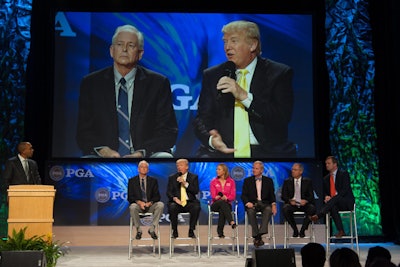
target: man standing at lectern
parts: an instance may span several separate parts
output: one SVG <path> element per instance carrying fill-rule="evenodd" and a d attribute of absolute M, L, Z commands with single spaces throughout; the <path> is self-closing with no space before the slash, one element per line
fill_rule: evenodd
<path fill-rule="evenodd" d="M 9 185 L 32 184 L 42 184 L 41 179 L 36 161 L 32 160 L 31 158 L 33 155 L 34 150 L 30 142 L 20 142 L 17 147 L 18 151 L 18 155 L 10 158 L 5 164 L 5 169 L 3 175 L 5 183 L 5 188 L 8 189 Z"/>

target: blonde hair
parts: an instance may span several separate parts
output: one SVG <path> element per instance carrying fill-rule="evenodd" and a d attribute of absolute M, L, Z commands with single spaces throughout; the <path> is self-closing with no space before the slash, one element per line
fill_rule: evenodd
<path fill-rule="evenodd" d="M 257 46 L 255 50 L 255 54 L 260 55 L 261 53 L 261 46 L 260 33 L 259 28 L 257 24 L 249 21 L 240 20 L 238 21 L 234 21 L 227 24 L 222 27 L 222 32 L 223 34 L 228 33 L 228 34 L 240 32 L 245 34 L 247 42 L 251 44 L 253 40 L 257 40 Z"/>
<path fill-rule="evenodd" d="M 222 163 L 219 163 L 217 166 L 221 167 L 223 170 L 224 174 L 224 178 L 227 178 L 229 175 L 229 170 L 226 164 Z"/>

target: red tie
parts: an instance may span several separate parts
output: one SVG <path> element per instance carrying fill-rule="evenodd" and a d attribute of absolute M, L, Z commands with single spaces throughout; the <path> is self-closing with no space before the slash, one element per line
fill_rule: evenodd
<path fill-rule="evenodd" d="M 335 186 L 334 177 L 332 173 L 330 176 L 330 193 L 331 197 L 334 197 L 336 195 L 336 191 Z"/>

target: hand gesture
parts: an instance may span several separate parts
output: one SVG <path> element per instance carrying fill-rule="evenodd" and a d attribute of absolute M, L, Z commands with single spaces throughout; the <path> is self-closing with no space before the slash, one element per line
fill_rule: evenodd
<path fill-rule="evenodd" d="M 223 153 L 227 154 L 234 153 L 236 149 L 232 148 L 228 148 L 226 144 L 223 141 L 221 136 L 218 132 L 218 131 L 214 129 L 210 131 L 209 132 L 209 133 L 212 137 L 211 142 L 213 147 L 217 150 Z"/>

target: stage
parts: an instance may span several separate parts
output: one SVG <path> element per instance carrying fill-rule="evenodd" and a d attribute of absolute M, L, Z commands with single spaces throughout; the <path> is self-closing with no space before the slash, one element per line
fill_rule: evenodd
<path fill-rule="evenodd" d="M 223 245 L 215 246 L 210 257 L 207 254 L 207 225 L 200 225 L 201 258 L 193 251 L 193 246 L 176 246 L 174 256 L 170 259 L 169 250 L 169 231 L 168 226 L 161 226 L 161 258 L 158 258 L 158 252 L 154 255 L 150 246 L 133 246 L 133 257 L 128 259 L 129 226 L 54 226 L 53 231 L 55 239 L 66 243 L 68 253 L 59 259 L 57 267 L 75 267 L 79 266 L 92 267 L 114 267 L 137 266 L 141 267 L 154 266 L 170 266 L 189 265 L 193 267 L 199 266 L 212 266 L 221 265 L 233 267 L 244 267 L 247 261 L 243 256 L 243 225 L 239 225 L 240 258 L 232 252 L 230 245 Z M 392 243 L 360 243 L 360 263 L 364 266 L 369 248 L 377 245 L 385 247 L 392 253 L 392 261 L 396 264 L 400 264 L 400 246 Z M 283 248 L 283 225 L 275 225 L 277 248 Z M 322 243 L 325 247 L 324 236 L 324 225 L 315 225 L 316 242 Z M 301 261 L 300 250 L 304 243 L 290 245 L 290 247 L 295 249 L 296 265 L 297 267 L 301 266 Z M 336 248 L 345 246 L 351 248 L 351 244 L 338 243 L 331 245 L 331 252 Z M 184 227 L 178 229 L 180 236 L 185 237 L 188 233 Z M 247 257 L 251 257 L 254 247 L 249 244 L 249 252 Z M 147 229 L 143 227 L 143 237 L 147 237 Z M 265 245 L 259 249 L 267 249 L 269 245 Z M 306 242 L 309 240 L 299 239 L 298 242 Z M 141 241 L 140 245 L 146 244 L 146 241 Z M 328 261 L 324 266 L 329 266 Z M 292 240 L 293 243 L 298 240 Z"/>

